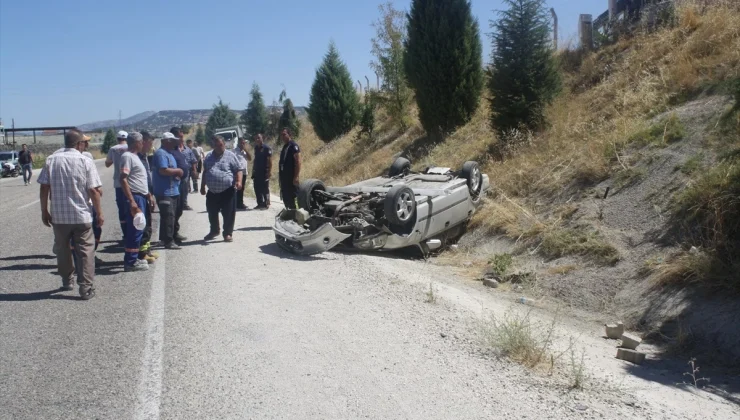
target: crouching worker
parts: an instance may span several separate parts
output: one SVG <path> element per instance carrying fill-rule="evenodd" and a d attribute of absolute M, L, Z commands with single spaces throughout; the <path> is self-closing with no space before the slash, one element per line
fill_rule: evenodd
<path fill-rule="evenodd" d="M 124 271 L 144 271 L 149 269 L 146 259 L 138 259 L 142 239 L 145 227 L 137 228 L 134 223 L 134 219 L 138 213 L 148 214 L 148 206 L 151 199 L 148 185 L 147 170 L 137 154 L 142 152 L 144 146 L 142 133 L 134 132 L 129 134 L 127 139 L 128 149 L 121 157 L 120 168 L 120 181 L 122 190 L 126 200 L 126 225 L 124 267 Z"/>

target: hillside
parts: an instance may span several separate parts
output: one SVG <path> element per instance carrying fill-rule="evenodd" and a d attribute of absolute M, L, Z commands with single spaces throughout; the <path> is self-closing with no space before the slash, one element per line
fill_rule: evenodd
<path fill-rule="evenodd" d="M 169 130 L 172 126 L 186 125 L 205 124 L 213 109 L 198 109 L 196 110 L 174 110 L 152 111 L 143 112 L 122 120 L 120 126 L 117 120 L 107 120 L 84 124 L 77 127 L 84 131 L 95 131 L 112 127 L 127 130 L 146 130 L 157 133 Z M 297 115 L 302 116 L 306 114 L 306 107 L 295 107 Z M 283 108 L 268 106 L 268 110 L 272 110 L 277 112 L 281 112 Z M 235 114 L 240 115 L 241 111 L 235 111 Z"/>
<path fill-rule="evenodd" d="M 720 353 L 735 365 L 740 358 L 740 324 L 738 245 L 740 238 L 740 174 L 738 168 L 740 153 L 740 94 L 734 88 L 740 80 L 740 10 L 736 3 L 720 1 L 703 8 L 688 2 L 677 8 L 674 24 L 652 32 L 638 32 L 590 54 L 564 50 L 560 54 L 567 90 L 547 109 L 549 128 L 539 133 L 518 135 L 503 148 L 488 124 L 487 100 L 472 121 L 438 144 L 430 144 L 418 122 L 405 132 L 395 131 L 381 114 L 375 140 L 358 140 L 356 131 L 326 145 L 307 128 L 299 140 L 304 154 L 304 178 L 320 178 L 335 186 L 384 173 L 396 155 L 410 158 L 417 169 L 432 164 L 460 168 L 466 160 L 479 160 L 491 180 L 494 191 L 472 221 L 470 232 L 462 239 L 458 250 L 441 254 L 434 263 L 470 266 L 471 276 L 480 277 L 485 271 L 502 270 L 496 262 L 512 260 L 498 275 L 504 283 L 496 293 L 510 291 L 537 299 L 538 305 L 555 308 L 564 305 L 575 315 L 601 322 L 619 320 L 670 350 L 695 355 L 707 350 L 718 363 Z"/>

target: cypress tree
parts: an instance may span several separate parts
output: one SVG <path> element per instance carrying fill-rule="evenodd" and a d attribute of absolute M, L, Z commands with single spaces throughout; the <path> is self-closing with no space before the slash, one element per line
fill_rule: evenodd
<path fill-rule="evenodd" d="M 322 63 L 316 72 L 316 76 L 311 89 L 308 110 L 308 116 L 318 137 L 326 142 L 330 141 L 348 132 L 357 124 L 359 111 L 359 101 L 348 69 L 341 59 L 334 43 L 332 41 Z"/>
<path fill-rule="evenodd" d="M 113 129 L 111 128 L 107 131 L 105 136 L 101 147 L 101 151 L 106 154 L 107 154 L 111 147 L 115 146 L 117 142 L 116 135 Z"/>
<path fill-rule="evenodd" d="M 280 117 L 279 124 L 280 128 L 287 128 L 290 130 L 292 137 L 298 137 L 300 133 L 300 122 L 297 118 L 295 110 L 291 99 L 288 98 L 283 101 L 283 112 Z"/>
<path fill-rule="evenodd" d="M 427 133 L 433 141 L 438 141 L 453 130 L 469 121 L 478 108 L 483 86 L 482 48 L 479 36 L 478 22 L 472 15 L 470 2 L 466 0 L 412 0 L 410 11 L 407 15 L 408 23 L 408 37 L 405 43 L 404 67 L 410 86 L 415 90 L 420 120 Z"/>
<path fill-rule="evenodd" d="M 490 69 L 489 88 L 491 95 L 491 122 L 493 129 L 501 133 L 514 129 L 537 129 L 542 127 L 545 122 L 544 111 L 547 104 L 551 103 L 561 88 L 561 80 L 552 49 L 550 22 L 544 0 L 504 0 L 509 9 L 499 12 L 499 21 L 491 22 L 493 51 L 493 62 Z"/>
<path fill-rule="evenodd" d="M 218 104 L 213 104 L 213 110 L 206 123 L 206 138 L 209 142 L 216 129 L 226 127 L 237 125 L 238 120 L 236 115 L 230 108 L 228 104 L 224 104 L 220 98 Z"/>
<path fill-rule="evenodd" d="M 254 82 L 250 92 L 250 100 L 247 107 L 241 117 L 241 122 L 246 128 L 246 130 L 250 138 L 257 134 L 264 134 L 266 131 L 268 123 L 267 109 L 264 102 L 259 86 Z"/>
<path fill-rule="evenodd" d="M 195 140 L 196 144 L 201 145 L 206 141 L 206 138 L 204 130 L 202 125 L 199 124 L 197 129 L 196 131 Z"/>

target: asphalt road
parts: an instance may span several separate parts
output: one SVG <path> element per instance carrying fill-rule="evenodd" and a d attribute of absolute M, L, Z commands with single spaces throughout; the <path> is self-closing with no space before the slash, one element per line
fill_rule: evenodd
<path fill-rule="evenodd" d="M 430 280 L 443 284 L 446 271 L 422 262 L 379 255 L 328 253 L 308 258 L 291 257 L 275 246 L 271 226 L 276 210 L 239 212 L 233 243 L 199 241 L 209 231 L 203 196 L 189 196 L 194 210 L 185 213 L 181 222 L 188 241 L 182 251 L 160 251 L 161 259 L 146 273 L 122 273 L 122 259 L 110 169 L 97 162 L 104 184 L 105 223 L 96 280 L 97 297 L 89 301 L 77 300 L 77 292 L 60 292 L 52 246 L 52 230 L 41 225 L 37 184 L 26 188 L 20 178 L 0 181 L 0 419 L 173 419 L 310 418 L 333 419 L 364 418 L 390 419 L 547 418 L 644 418 L 646 403 L 623 405 L 622 396 L 605 390 L 588 399 L 553 385 L 556 381 L 483 353 L 472 338 L 477 327 L 455 305 L 479 307 L 478 295 L 459 293 L 457 286 L 438 289 L 440 304 L 427 303 Z M 658 414 L 652 418 L 680 418 Z"/>

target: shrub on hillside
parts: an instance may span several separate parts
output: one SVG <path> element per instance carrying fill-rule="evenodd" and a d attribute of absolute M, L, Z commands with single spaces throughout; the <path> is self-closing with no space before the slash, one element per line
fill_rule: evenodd
<path fill-rule="evenodd" d="M 493 129 L 502 132 L 522 128 L 533 130 L 541 128 L 545 122 L 545 107 L 550 104 L 561 88 L 561 79 L 552 48 L 550 23 L 544 0 L 504 0 L 510 8 L 500 12 L 500 19 L 492 24 L 493 62 L 490 71 L 489 86 L 492 115 L 491 122 Z"/>
<path fill-rule="evenodd" d="M 483 87 L 482 56 L 478 22 L 472 15 L 470 2 L 466 0 L 413 0 L 408 17 L 408 38 L 405 44 L 404 67 L 410 86 L 415 90 L 420 122 L 431 139 L 436 142 L 457 128 L 469 122 L 478 108 Z"/>
<path fill-rule="evenodd" d="M 332 41 L 322 63 L 316 72 L 316 76 L 311 89 L 308 110 L 309 119 L 312 124 L 317 135 L 323 142 L 328 142 L 350 131 L 358 123 L 359 101 L 349 71 L 341 59 L 334 43 Z"/>
<path fill-rule="evenodd" d="M 283 111 L 280 117 L 279 122 L 279 127 L 289 129 L 291 136 L 295 138 L 299 137 L 300 133 L 301 122 L 298 119 L 291 99 L 287 98 L 283 102 Z"/>

